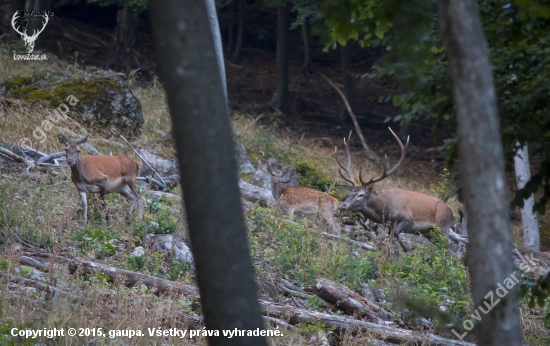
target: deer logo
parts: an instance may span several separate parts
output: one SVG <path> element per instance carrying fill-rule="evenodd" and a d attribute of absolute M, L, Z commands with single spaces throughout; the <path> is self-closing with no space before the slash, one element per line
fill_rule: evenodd
<path fill-rule="evenodd" d="M 17 10 L 14 14 L 12 18 L 12 26 L 16 32 L 20 34 L 25 43 L 25 47 L 28 54 L 32 53 L 34 48 L 35 42 L 39 35 L 45 28 L 49 20 L 49 15 L 44 10 L 44 13 L 36 16 L 46 19 L 42 22 L 42 27 L 40 30 L 34 29 L 32 35 L 27 35 L 27 27 L 30 21 L 27 17 L 20 15 L 26 13 L 22 10 Z M 23 31 L 19 30 L 23 27 Z"/>

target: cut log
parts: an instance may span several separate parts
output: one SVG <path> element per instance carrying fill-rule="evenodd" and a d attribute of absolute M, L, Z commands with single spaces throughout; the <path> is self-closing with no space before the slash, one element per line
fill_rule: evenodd
<path fill-rule="evenodd" d="M 106 275 L 113 281 L 121 281 L 126 287 L 132 287 L 140 283 L 145 285 L 150 289 L 156 289 L 156 292 L 163 294 L 174 293 L 183 295 L 187 297 L 196 298 L 198 295 L 198 289 L 194 286 L 179 282 L 175 282 L 151 276 L 122 269 L 95 262 L 74 259 L 69 262 L 69 272 L 72 274 L 78 273 L 93 274 L 100 272 Z"/>
<path fill-rule="evenodd" d="M 340 331 L 349 331 L 353 333 L 364 331 L 370 333 L 375 337 L 399 344 L 404 343 L 417 343 L 428 342 L 434 346 L 476 346 L 470 342 L 448 339 L 432 334 L 417 331 L 413 331 L 354 319 L 350 317 L 338 316 L 317 312 L 310 311 L 300 308 L 289 306 L 285 306 L 278 304 L 260 300 L 260 305 L 264 315 L 288 321 L 292 324 L 303 323 L 315 323 L 324 325 L 325 328 L 334 328 Z"/>

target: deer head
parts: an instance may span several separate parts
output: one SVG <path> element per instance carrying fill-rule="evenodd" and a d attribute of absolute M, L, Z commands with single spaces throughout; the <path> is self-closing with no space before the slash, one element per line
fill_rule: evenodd
<path fill-rule="evenodd" d="M 12 26 L 16 32 L 20 34 L 25 43 L 25 46 L 27 53 L 31 54 L 33 51 L 36 39 L 37 39 L 39 34 L 44 30 L 49 20 L 48 14 L 44 13 L 43 16 L 45 19 L 42 24 L 44 24 L 40 30 L 34 30 L 32 35 L 30 36 L 27 35 L 27 28 L 22 33 L 19 29 L 19 25 L 16 24 L 17 19 L 21 17 L 19 15 L 20 11 L 18 9 L 12 18 Z"/>
<path fill-rule="evenodd" d="M 404 147 L 402 143 L 396 134 L 390 129 L 391 132 L 396 139 L 401 149 L 401 157 L 395 166 L 387 172 L 385 165 L 382 175 L 372 178 L 368 181 L 364 181 L 362 177 L 362 167 L 360 167 L 359 176 L 361 187 L 356 182 L 351 167 L 351 161 L 349 143 L 351 136 L 351 131 L 347 141 L 344 137 L 344 143 L 346 151 L 347 160 L 347 164 L 345 167 L 339 160 L 337 154 L 337 148 L 335 148 L 335 157 L 337 162 L 340 167 L 338 171 L 341 177 L 349 183 L 350 191 L 349 195 L 344 202 L 341 203 L 340 208 L 348 210 L 361 210 L 368 206 L 368 201 L 373 191 L 374 184 L 381 181 L 390 175 L 396 172 L 403 162 L 405 158 L 405 150 L 409 143 L 409 138 L 407 138 L 407 142 Z"/>
<path fill-rule="evenodd" d="M 66 145 L 66 159 L 68 163 L 71 167 L 76 165 L 79 157 L 80 149 L 80 145 L 86 142 L 88 138 L 88 135 L 81 139 L 74 140 L 68 141 L 62 134 L 58 134 L 58 138 L 61 143 Z"/>

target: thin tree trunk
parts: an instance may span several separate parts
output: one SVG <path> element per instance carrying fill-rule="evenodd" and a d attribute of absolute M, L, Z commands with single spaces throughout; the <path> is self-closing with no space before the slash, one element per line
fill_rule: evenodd
<path fill-rule="evenodd" d="M 504 172 L 505 164 L 498 115 L 495 90 L 492 77 L 488 46 L 484 36 L 478 11 L 477 2 L 473 0 L 439 0 L 437 4 L 442 37 L 447 51 L 453 88 L 454 103 L 457 116 L 459 152 L 463 194 L 466 203 L 467 225 L 469 236 L 469 244 L 466 258 L 471 280 L 474 306 L 479 314 L 479 309 L 489 310 L 487 314 L 481 314 L 481 320 L 476 323 L 475 333 L 479 345 L 504 346 L 522 344 L 522 332 L 520 326 L 518 292 L 517 286 L 513 286 L 505 296 L 498 297 L 497 285 L 514 275 L 514 268 L 512 255 L 508 191 Z M 463 327 L 470 333 L 474 322 L 473 318 L 464 322 Z"/>
<path fill-rule="evenodd" d="M 340 46 L 341 60 L 342 71 L 343 89 L 344 94 L 347 99 L 351 109 L 354 110 L 353 84 L 353 82 L 351 74 L 352 70 L 352 63 L 350 51 L 351 41 L 348 41 L 344 46 Z M 345 107 L 341 114 L 340 122 L 349 121 L 350 117 L 348 112 Z"/>
<path fill-rule="evenodd" d="M 302 70 L 304 74 L 309 75 L 310 73 L 311 58 L 310 47 L 310 41 L 309 26 L 308 21 L 306 18 L 302 24 L 302 33 L 304 52 L 304 58 L 303 63 Z"/>
<path fill-rule="evenodd" d="M 115 30 L 115 39 L 110 61 L 109 66 L 118 71 L 129 72 L 132 68 L 131 64 L 133 51 L 133 47 L 135 43 L 137 30 L 136 29 L 139 13 L 137 9 L 129 6 L 124 6 L 117 11 L 117 24 Z"/>
<path fill-rule="evenodd" d="M 277 53 L 276 62 L 277 66 L 276 77 L 276 88 L 271 103 L 271 105 L 283 114 L 287 116 L 290 115 L 289 79 L 288 76 L 288 43 L 289 21 L 289 8 L 286 6 L 279 6 L 277 14 Z"/>
<path fill-rule="evenodd" d="M 213 36 L 209 21 L 196 19 L 208 17 L 207 6 L 204 1 L 157 0 L 149 2 L 151 22 L 157 46 L 159 70 L 165 84 L 179 161 L 181 183 L 200 293 L 202 310 L 207 330 L 247 330 L 264 329 L 257 298 L 238 186 L 237 166 L 228 108 L 223 89 Z M 212 337 L 208 339 L 209 345 L 268 345 L 264 337 Z"/>
<path fill-rule="evenodd" d="M 237 59 L 240 55 L 240 53 L 242 46 L 244 27 L 244 16 L 245 4 L 245 0 L 237 0 L 238 2 L 238 24 L 237 39 L 235 49 L 233 54 L 233 58 Z"/>
<path fill-rule="evenodd" d="M 525 247 L 533 250 L 540 251 L 540 236 L 537 215 L 533 210 L 534 202 L 534 194 L 531 194 L 524 202 L 523 208 L 521 209 L 524 243 Z M 531 178 L 528 149 L 528 145 L 526 144 L 519 149 L 514 157 L 515 171 L 516 172 L 517 188 L 521 190 Z M 521 144 L 517 143 L 518 147 Z"/>

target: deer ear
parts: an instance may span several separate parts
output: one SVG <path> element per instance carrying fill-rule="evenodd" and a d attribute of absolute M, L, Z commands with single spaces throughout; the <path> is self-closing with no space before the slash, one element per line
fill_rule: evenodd
<path fill-rule="evenodd" d="M 58 140 L 59 138 L 60 143 L 67 145 L 68 145 L 68 141 L 63 135 L 59 133 L 58 136 Z"/>
<path fill-rule="evenodd" d="M 86 142 L 89 136 L 90 135 L 86 135 L 84 138 L 78 141 L 78 144 L 82 144 Z"/>

